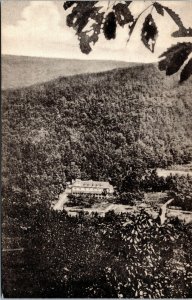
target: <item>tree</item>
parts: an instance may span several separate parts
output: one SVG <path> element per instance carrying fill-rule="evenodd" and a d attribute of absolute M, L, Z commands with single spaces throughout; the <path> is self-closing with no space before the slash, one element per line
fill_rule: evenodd
<path fill-rule="evenodd" d="M 185 37 L 192 37 L 192 28 L 186 28 L 179 16 L 174 11 L 158 2 L 153 2 L 137 16 L 132 15 L 129 7 L 133 1 L 108 1 L 108 7 L 106 11 L 102 11 L 104 10 L 103 4 L 98 1 L 66 1 L 63 6 L 65 11 L 72 7 L 71 11 L 66 18 L 67 25 L 75 30 L 78 37 L 80 49 L 83 53 L 88 54 L 90 53 L 92 49 L 91 45 L 96 43 L 99 39 L 99 36 L 102 32 L 107 40 L 115 39 L 118 25 L 122 27 L 127 26 L 128 30 L 128 42 L 134 31 L 135 27 L 143 13 L 148 12 L 143 24 L 141 32 L 141 41 L 149 51 L 154 52 L 155 50 L 155 46 L 158 36 L 158 29 L 152 13 L 153 9 L 163 17 L 167 15 L 173 20 L 178 27 L 178 30 L 172 33 L 172 36 L 176 38 Z M 188 79 L 192 73 L 192 58 L 188 60 L 189 55 L 192 53 L 192 43 L 188 42 L 181 43 L 178 43 L 172 46 L 160 55 L 159 69 L 166 72 L 166 75 L 172 75 L 178 71 L 184 65 L 180 75 L 180 83 Z"/>
<path fill-rule="evenodd" d="M 172 181 L 172 185 L 168 194 L 168 197 L 174 199 L 173 205 L 176 206 L 183 208 L 181 209 L 191 211 L 192 209 L 192 179 L 189 175 L 187 176 L 180 176 L 182 177 L 176 176 Z"/>
<path fill-rule="evenodd" d="M 146 173 L 146 169 L 147 169 L 146 165 L 142 160 L 138 158 L 139 159 L 134 158 L 136 159 L 132 159 L 132 161 L 127 171 L 127 173 L 125 177 L 123 178 L 122 183 L 120 188 L 120 192 L 122 193 L 127 192 L 137 192 L 140 190 L 141 186 L 142 180 Z"/>
<path fill-rule="evenodd" d="M 77 178 L 81 178 L 81 172 L 79 168 L 75 163 L 76 162 L 72 162 L 70 166 L 68 167 L 67 172 L 67 179 L 71 181 L 77 179 Z"/>

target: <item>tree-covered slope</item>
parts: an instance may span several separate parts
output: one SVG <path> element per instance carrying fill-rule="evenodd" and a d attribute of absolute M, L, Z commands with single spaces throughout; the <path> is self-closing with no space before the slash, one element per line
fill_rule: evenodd
<path fill-rule="evenodd" d="M 143 164 L 147 167 L 165 166 L 174 163 L 179 164 L 189 162 L 192 156 L 192 104 L 191 100 L 192 92 L 191 80 L 181 85 L 178 84 L 176 79 L 167 77 L 152 64 L 123 69 L 118 69 L 96 74 L 88 74 L 62 78 L 43 84 L 21 89 L 3 92 L 3 103 L 2 107 L 3 119 L 3 190 L 13 189 L 35 199 L 53 199 L 63 190 L 65 181 L 80 171 L 82 179 L 86 178 L 93 179 L 106 179 L 111 178 L 114 182 L 119 178 L 125 176 L 128 169 L 136 164 Z"/>

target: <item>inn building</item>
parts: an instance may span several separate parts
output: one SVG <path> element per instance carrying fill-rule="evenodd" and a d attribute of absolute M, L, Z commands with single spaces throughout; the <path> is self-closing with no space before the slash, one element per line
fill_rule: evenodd
<path fill-rule="evenodd" d="M 104 198 L 104 197 L 108 198 L 112 196 L 113 196 L 114 190 L 113 186 L 108 182 L 100 181 L 96 181 L 90 180 L 84 181 L 80 179 L 76 179 L 76 180 L 69 184 L 67 184 L 66 190 L 68 194 L 71 194 L 77 196 L 83 195 L 95 197 L 100 198 Z"/>

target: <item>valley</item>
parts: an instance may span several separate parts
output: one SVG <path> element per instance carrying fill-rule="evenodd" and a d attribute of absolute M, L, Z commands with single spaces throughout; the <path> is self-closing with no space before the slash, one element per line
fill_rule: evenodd
<path fill-rule="evenodd" d="M 192 177 L 185 174 L 191 172 L 192 150 L 192 105 L 191 100 L 192 90 L 191 79 L 180 86 L 175 77 L 168 78 L 152 64 L 134 66 L 96 73 L 61 77 L 54 79 L 43 76 L 46 82 L 34 82 L 32 86 L 20 87 L 15 83 L 2 93 L 2 195 L 3 267 L 7 271 L 3 273 L 4 297 L 53 298 L 85 298 L 91 297 L 136 298 L 140 297 L 157 298 L 190 298 L 191 268 L 191 245 Z M 110 182 L 116 194 L 110 199 L 97 199 L 89 197 L 72 197 L 69 204 L 64 192 L 68 183 L 78 178 L 84 181 Z M 163 223 L 159 217 L 160 208 L 172 199 Z M 61 199 L 65 209 L 51 209 Z"/>

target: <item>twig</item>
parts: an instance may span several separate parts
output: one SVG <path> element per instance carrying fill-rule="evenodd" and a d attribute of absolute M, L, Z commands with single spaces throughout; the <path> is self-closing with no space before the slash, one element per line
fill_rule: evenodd
<path fill-rule="evenodd" d="M 107 9 L 108 10 L 110 6 L 110 0 L 108 0 L 108 4 Z"/>
<path fill-rule="evenodd" d="M 130 31 L 128 39 L 126 44 L 127 46 L 127 44 L 130 40 L 130 38 L 134 29 L 134 27 L 135 27 L 137 22 L 143 13 L 146 11 L 152 6 L 153 9 L 153 3 L 151 4 L 147 7 L 139 14 L 135 20 L 132 25 L 133 26 L 132 29 L 130 27 Z"/>

